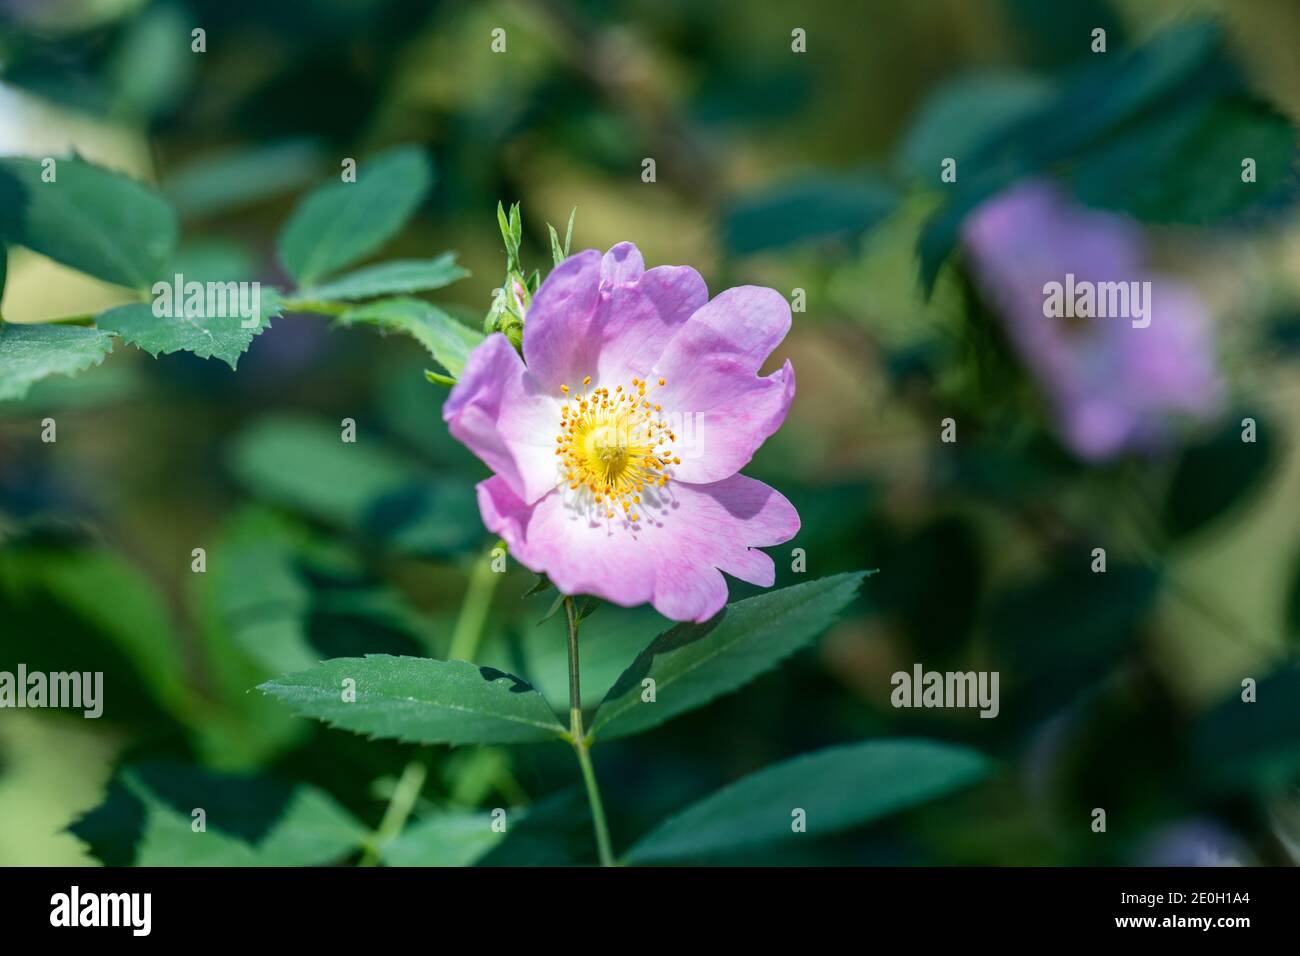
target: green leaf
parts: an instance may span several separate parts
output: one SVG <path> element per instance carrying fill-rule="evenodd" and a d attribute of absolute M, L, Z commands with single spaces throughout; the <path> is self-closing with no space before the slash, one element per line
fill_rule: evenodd
<path fill-rule="evenodd" d="M 464 662 L 370 654 L 363 658 L 337 658 L 304 672 L 286 675 L 262 684 L 259 689 L 282 700 L 300 714 L 321 720 L 330 726 L 372 736 L 419 743 L 476 744 L 524 743 L 557 739 L 566 733 L 541 695 L 523 680 L 501 671 Z M 343 700 L 344 680 L 355 681 L 355 701 Z"/>
<path fill-rule="evenodd" d="M 1257 413 L 1238 408 L 1217 431 L 1184 450 L 1177 464 L 1161 508 L 1161 521 L 1168 534 L 1175 537 L 1189 536 L 1209 527 L 1243 507 L 1264 484 L 1276 456 L 1274 429 L 1269 421 Z M 1242 442 L 1242 422 L 1248 416 L 1256 419 L 1256 441 Z"/>
<path fill-rule="evenodd" d="M 0 326 L 0 401 L 23 398 L 33 384 L 51 375 L 74 375 L 100 364 L 112 348 L 112 336 L 105 331 L 77 326 L 51 325 L 18 325 L 6 323 Z"/>
<path fill-rule="evenodd" d="M 151 762 L 126 766 L 114 777 L 104 802 L 71 825 L 71 832 L 90 846 L 91 852 L 107 866 L 312 866 L 339 862 L 357 849 L 368 835 L 363 825 L 324 792 L 308 784 L 290 785 L 266 778 L 216 774 L 176 762 Z M 196 832 L 194 810 L 203 809 L 205 829 Z"/>
<path fill-rule="evenodd" d="M 1281 792 L 1294 783 L 1295 774 L 1300 771 L 1300 708 L 1296 703 L 1300 698 L 1300 666 L 1292 664 L 1258 680 L 1254 702 L 1244 702 L 1239 684 L 1220 704 L 1201 717 L 1194 734 L 1194 751 L 1200 778 L 1214 791 L 1258 790 L 1268 792 Z"/>
<path fill-rule="evenodd" d="M 570 255 L 573 230 L 576 218 L 577 207 L 575 206 L 571 209 L 571 213 L 567 224 L 563 252 L 566 259 Z"/>
<path fill-rule="evenodd" d="M 138 16 L 129 21 L 105 65 L 105 73 L 113 92 L 114 119 L 127 118 L 142 126 L 149 120 L 170 110 L 186 95 L 196 66 L 196 59 L 191 52 L 190 18 L 176 6 L 163 3 L 146 6 Z"/>
<path fill-rule="evenodd" d="M 166 278 L 174 280 L 175 274 L 180 274 L 185 281 L 250 281 L 256 277 L 255 251 L 242 243 L 223 238 L 199 238 L 181 242 L 166 270 Z"/>
<path fill-rule="evenodd" d="M 958 159 L 958 173 L 962 172 L 962 160 L 998 132 L 1038 110 L 1051 94 L 1051 87 L 1040 78 L 1018 74 L 978 74 L 959 76 L 943 86 L 926 101 L 897 149 L 895 162 L 910 175 L 925 183 L 938 184 L 943 159 Z"/>
<path fill-rule="evenodd" d="M 555 586 L 544 573 L 535 575 L 535 580 L 528 590 L 523 593 L 522 597 L 527 598 L 551 589 Z"/>
<path fill-rule="evenodd" d="M 4 623 L 4 640 L 0 650 L 0 670 L 12 671 L 20 661 L 32 671 L 103 672 L 104 680 L 103 718 L 159 727 L 163 716 L 182 717 L 193 703 L 179 634 L 173 628 L 166 600 L 157 587 L 137 569 L 106 549 L 33 538 L 8 540 L 0 551 L 0 618 Z"/>
<path fill-rule="evenodd" d="M 110 309 L 97 317 L 97 326 L 144 350 L 153 356 L 187 350 L 200 358 L 217 358 L 235 369 L 241 354 L 247 351 L 254 337 L 269 327 L 272 317 L 281 313 L 281 302 L 278 293 L 269 287 L 260 288 L 254 325 L 252 315 L 246 320 L 237 314 L 220 315 L 215 312 L 238 312 L 241 307 L 229 308 L 224 304 L 213 310 L 206 300 L 200 306 L 187 299 L 168 311 L 175 315 L 156 316 L 152 304 L 134 303 Z M 232 302 L 229 296 L 238 296 L 231 282 L 222 303 Z"/>
<path fill-rule="evenodd" d="M 507 274 L 521 270 L 519 255 L 522 239 L 522 228 L 520 210 L 520 204 L 516 202 L 510 208 L 508 216 L 501 202 L 498 201 L 497 218 L 507 255 Z"/>
<path fill-rule="evenodd" d="M 1083 687 L 1105 675 L 1130 646 L 1159 593 L 1161 578 L 1157 569 L 1112 560 L 1105 574 L 1093 574 L 1086 554 L 1076 565 L 1048 569 L 1044 574 L 1001 592 L 990 606 L 986 628 L 993 649 L 1002 666 L 1004 705 L 1008 694 L 1025 694 L 1043 712 L 1053 711 Z M 1028 712 L 1028 702 L 1021 705 Z"/>
<path fill-rule="evenodd" d="M 994 125 L 964 154 L 958 186 L 947 206 L 937 211 L 918 239 L 923 287 L 931 290 L 945 261 L 957 242 L 962 222 L 969 212 L 1022 177 L 1085 158 L 1098 149 L 1101 156 L 1129 156 L 1128 137 L 1150 135 L 1159 143 L 1169 117 L 1240 94 L 1240 76 L 1226 59 L 1218 28 L 1209 20 L 1191 20 L 1161 32 L 1141 47 L 1087 59 L 1086 66 L 1071 71 L 1059 89 L 1041 107 L 1009 125 Z M 1130 184 L 1153 189 L 1148 176 L 1132 176 L 1126 167 L 1122 183 L 1111 183 L 1117 189 Z M 1234 175 L 1240 180 L 1240 157 Z"/>
<path fill-rule="evenodd" d="M 239 648 L 260 670 L 242 689 L 282 673 L 310 668 L 324 658 L 372 653 L 419 655 L 432 641 L 428 623 L 399 594 L 364 573 L 361 565 L 347 550 L 312 537 L 277 516 L 253 510 L 240 516 L 209 551 L 209 568 L 205 577 L 213 620 L 226 640 Z"/>
<path fill-rule="evenodd" d="M 558 266 L 569 256 L 570 252 L 573 229 L 576 217 L 576 205 L 571 211 L 566 230 L 565 239 L 563 245 L 560 244 L 558 234 L 554 227 L 548 223 L 548 228 L 554 265 Z M 530 291 L 536 292 L 536 287 L 531 287 Z"/>
<path fill-rule="evenodd" d="M 410 824 L 394 839 L 382 847 L 381 858 L 387 866 L 413 867 L 418 866 L 461 867 L 472 866 L 502 841 L 508 833 L 494 828 L 494 819 L 492 813 L 449 810 L 440 812 Z M 507 819 L 510 826 L 522 821 L 524 810 L 510 811 Z"/>
<path fill-rule="evenodd" d="M 803 179 L 769 188 L 762 193 L 733 202 L 723 211 L 722 224 L 724 243 L 731 254 L 742 255 L 783 247 L 810 240 L 852 238 L 884 218 L 897 202 L 894 190 L 884 182 L 864 175 L 855 177 L 820 177 Z"/>
<path fill-rule="evenodd" d="M 426 195 L 433 179 L 433 165 L 421 148 L 403 147 L 358 162 L 356 182 L 336 182 L 317 188 L 300 203 L 280 234 L 279 247 L 281 261 L 303 287 L 373 252 L 398 232 Z"/>
<path fill-rule="evenodd" d="M 289 139 L 201 158 L 180 169 L 163 184 L 164 191 L 184 217 L 199 217 L 234 210 L 306 185 L 319 168 L 323 156 L 320 144 L 308 139 Z"/>
<path fill-rule="evenodd" d="M 351 272 L 297 294 L 301 297 L 321 301 L 351 301 L 386 295 L 436 290 L 470 275 L 469 271 L 456 264 L 456 253 L 449 252 L 430 260 L 397 260 L 381 263 Z"/>
<path fill-rule="evenodd" d="M 21 158 L 0 159 L 0 240 L 23 246 L 102 280 L 146 291 L 171 257 L 179 236 L 176 213 L 166 200 L 147 185 L 73 157 L 56 159 L 54 182 L 43 182 L 41 161 Z"/>
<path fill-rule="evenodd" d="M 522 635 L 511 629 L 497 629 L 485 637 L 474 661 L 520 675 L 545 697 L 557 713 L 567 713 L 569 700 L 568 633 L 564 614 L 559 613 L 541 622 L 533 623 L 550 601 L 550 595 L 531 599 L 523 610 L 525 631 Z M 631 660 L 667 625 L 666 620 L 647 605 L 630 608 L 608 605 L 582 625 L 582 645 L 580 659 L 583 707 L 589 710 L 599 705 L 606 689 L 615 682 Z"/>
<path fill-rule="evenodd" d="M 563 261 L 565 257 L 560 243 L 558 235 L 554 227 L 548 223 L 548 229 L 554 266 L 559 266 Z"/>
<path fill-rule="evenodd" d="M 1156 34 L 1141 46 L 1111 54 L 1086 57 L 1082 67 L 1069 72 L 1058 94 L 1012 129 L 993 129 L 972 158 L 981 166 L 1005 162 L 1017 155 L 1037 169 L 1098 143 L 1111 136 L 1128 134 L 1134 126 L 1192 99 L 1218 97 L 1240 87 L 1240 76 L 1227 61 L 1219 27 L 1210 19 L 1190 19 Z"/>
<path fill-rule="evenodd" d="M 644 731 L 740 687 L 776 665 L 830 626 L 855 596 L 868 572 L 851 572 L 827 577 L 763 594 L 728 605 L 721 614 L 703 624 L 681 624 L 658 636 L 635 660 L 608 691 L 592 722 L 590 735 L 595 738 L 617 738 Z M 643 679 L 654 679 L 657 698 L 652 702 L 642 702 Z"/>
<path fill-rule="evenodd" d="M 418 299 L 398 298 L 375 301 L 359 306 L 343 314 L 338 321 L 347 325 L 362 323 L 375 325 L 384 330 L 408 335 L 414 338 L 454 377 L 459 377 L 469 354 L 484 338 L 483 333 L 462 324 L 437 307 Z"/>
<path fill-rule="evenodd" d="M 899 739 L 872 741 L 830 748 L 767 767 L 730 785 L 665 821 L 635 844 L 626 856 L 629 863 L 652 863 L 711 856 L 799 838 L 823 836 L 903 810 L 970 785 L 988 773 L 989 765 L 983 756 L 969 748 L 925 740 Z M 793 833 L 792 812 L 797 808 L 806 811 L 806 834 Z"/>
<path fill-rule="evenodd" d="M 358 535 L 378 541 L 404 554 L 431 555 L 457 553 L 476 546 L 484 535 L 471 484 L 454 477 L 440 477 L 418 461 L 397 452 L 363 431 L 355 443 L 343 443 L 339 427 L 308 419 L 284 416 L 259 420 L 239 435 L 230 450 L 229 461 L 233 474 L 252 494 Z"/>
<path fill-rule="evenodd" d="M 554 793 L 529 805 L 523 820 L 513 819 L 505 839 L 477 862 L 483 867 L 527 867 L 589 865 L 595 862 L 588 805 L 580 789 L 574 788 Z"/>
<path fill-rule="evenodd" d="M 1284 116 L 1265 103 L 1245 96 L 1207 102 L 1194 101 L 1151 118 L 1124 136 L 1082 156 L 1071 175 L 1077 196 L 1086 204 L 1117 210 L 1143 221 L 1170 224 L 1209 225 L 1258 218 L 1292 204 L 1300 193 L 1297 128 Z M 1243 182 L 1243 159 L 1255 160 L 1255 182 Z"/>

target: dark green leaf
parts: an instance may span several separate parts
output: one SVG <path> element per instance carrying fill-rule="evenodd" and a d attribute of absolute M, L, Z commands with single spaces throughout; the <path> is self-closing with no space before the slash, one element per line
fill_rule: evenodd
<path fill-rule="evenodd" d="M 190 49 L 191 18 L 170 2 L 147 6 L 130 22 L 113 52 L 107 66 L 108 78 L 113 86 L 115 112 L 136 122 L 146 121 L 171 109 L 186 93 L 197 62 Z"/>
<path fill-rule="evenodd" d="M 1222 703 L 1203 716 L 1195 732 L 1195 750 L 1200 778 L 1212 789 L 1279 791 L 1293 782 L 1300 764 L 1300 668 L 1292 664 L 1265 677 L 1256 673 L 1244 672 L 1240 676 L 1257 678 L 1256 698 L 1252 703 L 1242 699 L 1243 688 L 1236 687 Z"/>
<path fill-rule="evenodd" d="M 327 794 L 309 785 L 293 786 L 266 778 L 221 775 L 180 764 L 160 762 L 130 765 L 119 770 L 103 803 L 71 825 L 71 832 L 90 846 L 92 854 L 109 866 L 312 866 L 339 862 L 357 849 L 367 835 L 364 827 Z M 203 810 L 205 828 L 197 831 L 194 810 Z"/>
<path fill-rule="evenodd" d="M 494 818 L 492 813 L 448 810 L 437 813 L 409 824 L 400 835 L 382 848 L 382 861 L 389 866 L 423 866 L 456 867 L 472 866 L 502 841 L 509 833 L 494 828 Z M 506 817 L 508 827 L 523 820 L 526 810 L 511 810 Z"/>
<path fill-rule="evenodd" d="M 593 738 L 615 738 L 641 732 L 735 690 L 776 665 L 830 626 L 854 598 L 868 572 L 852 572 L 832 576 L 762 594 L 727 606 L 718 616 L 703 624 L 681 624 L 654 639 L 610 689 L 590 725 Z M 642 701 L 644 680 L 654 680 L 655 701 Z"/>
<path fill-rule="evenodd" d="M 431 642 L 428 623 L 398 593 L 367 576 L 353 556 L 335 546 L 329 546 L 264 513 L 246 513 L 226 530 L 210 553 L 206 580 L 212 620 L 226 640 L 257 665 L 256 677 L 241 690 L 277 674 L 310 668 L 323 658 L 373 653 L 419 655 Z"/>
<path fill-rule="evenodd" d="M 1275 441 L 1270 423 L 1262 417 L 1237 410 L 1219 431 L 1185 450 L 1178 463 L 1164 501 L 1161 514 L 1162 523 L 1171 536 L 1180 537 L 1198 532 L 1245 504 L 1266 478 L 1275 455 Z M 1242 441 L 1244 417 L 1255 417 L 1255 442 Z"/>
<path fill-rule="evenodd" d="M 904 137 L 897 151 L 896 162 L 911 176 L 938 187 L 942 161 L 947 158 L 957 159 L 958 183 L 965 171 L 965 160 L 992 137 L 1041 108 L 1051 94 L 1051 87 L 1042 79 L 1018 74 L 975 74 L 960 77 L 942 87 L 928 99 Z"/>
<path fill-rule="evenodd" d="M 707 857 L 773 843 L 822 836 L 865 823 L 955 791 L 985 776 L 990 766 L 984 757 L 969 748 L 931 741 L 902 739 L 872 741 L 830 748 L 767 767 L 728 786 L 670 818 L 638 841 L 626 855 L 631 863 L 653 863 Z M 806 813 L 806 834 L 793 831 L 794 811 Z"/>
<path fill-rule="evenodd" d="M 100 672 L 104 674 L 103 715 L 108 721 L 139 722 L 160 726 L 160 716 L 183 717 L 193 703 L 181 645 L 162 594 L 143 574 L 110 551 L 95 547 L 58 545 L 51 542 L 11 541 L 0 552 L 0 616 L 5 638 L 0 644 L 0 670 L 12 672 L 20 662 L 34 672 Z"/>
<path fill-rule="evenodd" d="M 542 694 L 557 712 L 566 712 L 568 707 L 568 632 L 564 613 L 559 613 L 533 624 L 549 597 L 541 596 L 522 612 L 527 615 L 520 631 L 510 629 L 487 635 L 475 661 L 521 675 Z M 665 619 L 648 606 L 628 608 L 609 605 L 582 625 L 580 664 L 583 708 L 592 708 L 599 704 L 605 691 L 626 668 L 628 664 L 665 626 Z"/>
<path fill-rule="evenodd" d="M 1094 150 L 1120 141 L 1136 130 L 1154 128 L 1164 122 L 1164 108 L 1172 103 L 1180 110 L 1238 94 L 1241 79 L 1224 55 L 1219 30 L 1212 21 L 1191 20 L 1158 34 L 1142 47 L 1088 58 L 1087 65 L 1071 72 L 1056 94 L 1046 99 L 1041 108 L 1007 126 L 993 129 L 966 153 L 966 163 L 959 168 L 958 188 L 946 206 L 939 210 L 923 230 L 918 242 L 923 288 L 932 289 L 941 268 L 958 241 L 962 221 L 969 212 L 1022 177 L 1039 173 Z"/>
<path fill-rule="evenodd" d="M 356 443 L 343 443 L 340 428 L 312 420 L 282 417 L 261 420 L 240 434 L 230 453 L 231 470 L 251 493 L 327 523 L 379 541 L 405 553 L 429 555 L 463 551 L 479 543 L 483 533 L 472 486 L 463 480 L 438 477 L 418 462 L 398 453 L 362 430 Z"/>
<path fill-rule="evenodd" d="M 1054 569 L 1042 576 L 1000 594 L 990 610 L 987 633 L 1006 670 L 1003 678 L 1033 697 L 1042 707 L 1053 707 L 1073 691 L 1101 677 L 1130 644 L 1158 593 L 1160 575 L 1148 567 L 1122 564 L 1112 559 L 1105 573 L 1092 573 L 1088 550 L 1080 549 L 1077 566 Z"/>
<path fill-rule="evenodd" d="M 424 152 L 416 147 L 403 147 L 358 162 L 356 182 L 334 182 L 314 190 L 298 206 L 280 234 L 279 249 L 282 262 L 302 286 L 312 285 L 323 277 L 377 250 L 399 231 L 424 198 L 433 180 L 433 166 Z"/>
<path fill-rule="evenodd" d="M 1297 130 L 1287 118 L 1266 104 L 1243 96 L 1206 102 L 1194 101 L 1146 120 L 1141 126 L 1081 157 L 1072 174 L 1076 194 L 1087 204 L 1118 210 L 1146 222 L 1206 225 L 1257 218 L 1293 203 L 1300 191 Z M 1242 161 L 1247 158 L 1255 160 L 1255 181 L 1244 183 Z"/>
<path fill-rule="evenodd" d="M 532 586 L 524 593 L 523 597 L 529 597 L 551 589 L 554 585 L 545 574 L 538 574 Z"/>
<path fill-rule="evenodd" d="M 199 217 L 236 209 L 303 186 L 311 179 L 320 166 L 323 155 L 319 145 L 312 140 L 294 139 L 275 142 L 199 159 L 184 167 L 164 183 L 164 191 L 184 216 Z"/>
<path fill-rule="evenodd" d="M 56 159 L 54 182 L 42 182 L 42 163 L 34 159 L 0 159 L 0 240 L 24 246 L 84 273 L 118 284 L 146 291 L 172 256 L 178 237 L 177 217 L 169 202 L 147 185 L 74 157 Z"/>
<path fill-rule="evenodd" d="M 893 189 L 881 181 L 863 175 L 856 177 L 824 177 L 804 179 L 772 187 L 759 194 L 734 201 L 723 211 L 722 228 L 725 246 L 732 254 L 745 255 L 811 240 L 852 238 L 882 219 L 897 203 Z"/>
<path fill-rule="evenodd" d="M 480 744 L 536 742 L 560 738 L 565 732 L 542 696 L 521 679 L 494 669 L 463 662 L 369 654 L 366 658 L 337 658 L 307 671 L 286 675 L 260 685 L 260 689 L 288 703 L 298 714 L 322 720 L 332 727 L 368 734 L 373 738 L 390 738 L 415 743 Z M 355 681 L 355 702 L 343 699 L 346 680 Z"/>

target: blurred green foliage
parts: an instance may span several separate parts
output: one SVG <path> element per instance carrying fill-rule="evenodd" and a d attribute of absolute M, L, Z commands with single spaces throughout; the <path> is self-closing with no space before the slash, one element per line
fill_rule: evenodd
<path fill-rule="evenodd" d="M 1203 3 L 1216 20 L 1184 19 L 1178 3 L 834 2 L 797 10 L 780 3 L 360 2 L 17 3 L 0 28 L 0 154 L 51 156 L 85 199 L 52 212 L 30 202 L 41 168 L 32 158 L 0 160 L 0 348 L 8 363 L 0 403 L 0 669 L 103 670 L 108 691 L 103 720 L 0 711 L 0 862 L 466 865 L 594 862 L 596 853 L 572 756 L 545 742 L 466 749 L 369 739 L 307 720 L 256 688 L 337 658 L 404 654 L 441 673 L 455 635 L 469 635 L 468 693 L 518 688 L 541 713 L 567 707 L 565 624 L 524 568 L 482 576 L 491 548 L 472 491 L 487 471 L 445 432 L 434 375 L 458 376 L 503 275 L 497 204 L 521 201 L 520 267 L 546 269 L 574 205 L 573 249 L 636 240 L 649 264 L 692 263 L 716 290 L 751 282 L 807 296 L 785 347 L 800 377 L 792 416 L 748 469 L 787 492 L 804 519 L 799 537 L 776 551 L 777 592 L 731 582 L 733 606 L 716 624 L 673 627 L 649 609 L 602 606 L 583 622 L 583 704 L 595 710 L 596 760 L 616 845 L 635 859 L 778 863 L 1121 864 L 1154 862 L 1147 848 L 1188 821 L 1207 822 L 1241 862 L 1295 863 L 1300 744 L 1295 656 L 1300 628 L 1300 403 L 1287 321 L 1298 309 L 1294 49 L 1300 15 L 1286 7 Z M 952 253 L 964 215 L 1010 182 L 1046 169 L 1087 202 L 1148 221 L 1170 267 L 1195 276 L 1218 314 L 1236 411 L 1164 454 L 1093 468 L 1072 460 L 1056 440 L 1035 389 Z M 158 361 L 85 326 L 18 324 L 69 315 L 56 295 L 70 280 L 45 260 L 133 289 L 171 272 L 259 280 L 285 294 L 221 350 L 150 338 L 149 317 L 97 286 L 87 310 Z M 890 676 L 918 662 L 931 669 L 1002 671 L 1002 714 L 890 707 Z M 618 733 L 617 703 L 646 674 L 689 683 L 693 706 Z M 788 806 L 813 780 L 825 829 L 791 841 Z M 406 828 L 389 834 L 383 819 L 400 795 L 412 799 Z M 326 186 L 352 157 L 366 193 Z M 783 807 L 777 839 L 745 813 Z M 1256 189 L 1236 175 L 1245 154 L 1258 159 Z M 962 421 L 957 445 L 939 442 L 940 420 Z M 1109 834 L 1088 830 L 1093 807 L 1108 807 Z M 349 303 L 339 314 L 309 314 L 315 298 Z M 207 53 L 189 53 L 191 25 L 206 29 Z M 1258 442 L 1239 441 L 1245 415 L 1258 419 Z M 1088 49 L 1096 26 L 1108 30 L 1104 58 Z M 938 178 L 948 156 L 960 156 L 956 184 Z M 801 587 L 827 602 L 789 610 Z M 508 834 L 490 829 L 493 809 L 508 808 Z M 791 52 L 792 28 L 807 30 L 808 53 Z M 205 807 L 207 830 L 192 840 L 194 807 Z M 1089 569 L 1096 546 L 1109 556 L 1105 575 Z M 48 415 L 57 418 L 58 442 L 40 440 Z M 641 181 L 643 158 L 657 159 L 657 181 Z M 356 424 L 356 445 L 339 442 L 344 418 Z"/>

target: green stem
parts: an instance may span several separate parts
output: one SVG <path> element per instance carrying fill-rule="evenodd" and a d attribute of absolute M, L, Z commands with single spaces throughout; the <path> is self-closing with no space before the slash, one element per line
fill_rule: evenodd
<path fill-rule="evenodd" d="M 382 847 L 388 842 L 399 835 L 415 804 L 423 787 L 428 771 L 424 763 L 415 759 L 406 766 L 394 789 L 384 815 L 379 825 L 367 842 L 362 858 L 359 862 L 359 866 L 373 866 L 378 863 Z"/>
<path fill-rule="evenodd" d="M 578 621 L 572 597 L 565 596 L 564 603 L 569 635 L 568 652 L 570 695 L 570 737 L 580 765 L 592 816 L 600 863 L 604 868 L 615 865 L 606 817 L 583 725 L 579 671 Z"/>
<path fill-rule="evenodd" d="M 449 659 L 473 662 L 476 654 L 499 575 L 492 570 L 492 552 L 499 547 L 505 547 L 499 540 L 476 560 L 471 570 L 466 591 L 450 642 L 448 654 Z"/>

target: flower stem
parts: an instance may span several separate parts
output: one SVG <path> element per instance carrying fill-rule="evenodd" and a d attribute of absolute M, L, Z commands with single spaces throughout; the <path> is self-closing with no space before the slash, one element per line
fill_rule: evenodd
<path fill-rule="evenodd" d="M 581 769 L 591 812 L 600 863 L 604 868 L 615 865 L 607 823 L 597 780 L 591 759 L 583 725 L 579 670 L 578 620 L 572 597 L 565 596 L 564 603 L 569 634 L 568 651 L 570 698 L 570 735 Z"/>
<path fill-rule="evenodd" d="M 359 866 L 373 866 L 378 863 L 382 847 L 399 834 L 408 818 L 423 787 L 427 774 L 427 767 L 421 761 L 413 760 L 405 768 L 394 789 L 382 820 L 368 841 Z"/>
<path fill-rule="evenodd" d="M 467 588 L 449 645 L 448 659 L 473 662 L 483 633 L 484 626 L 499 575 L 492 571 L 492 551 L 503 544 L 498 541 L 476 560 L 471 570 Z"/>

